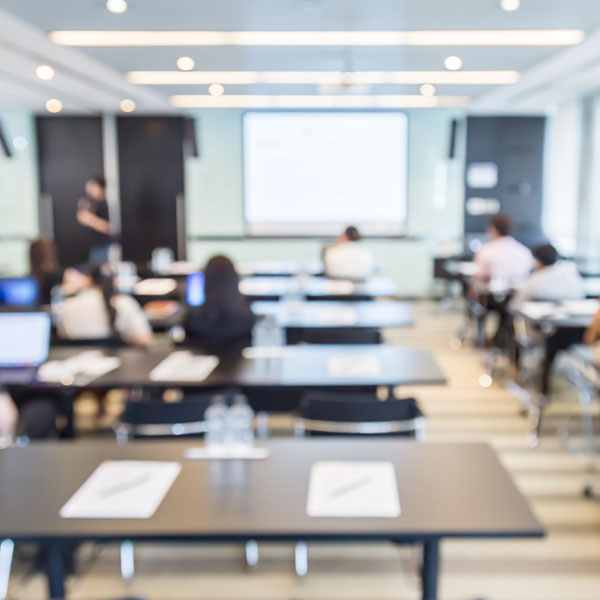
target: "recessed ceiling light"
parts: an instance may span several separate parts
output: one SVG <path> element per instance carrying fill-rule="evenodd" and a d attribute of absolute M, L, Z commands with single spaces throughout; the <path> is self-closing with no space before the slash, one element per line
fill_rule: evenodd
<path fill-rule="evenodd" d="M 63 107 L 63 105 L 61 101 L 57 99 L 49 99 L 45 104 L 46 110 L 51 113 L 58 113 L 62 111 Z"/>
<path fill-rule="evenodd" d="M 182 71 L 190 71 L 194 69 L 195 65 L 195 61 L 191 57 L 183 56 L 177 59 L 176 63 L 178 68 Z"/>
<path fill-rule="evenodd" d="M 421 95 L 255 95 L 234 95 L 229 94 L 218 97 L 207 95 L 176 95 L 170 97 L 170 102 L 173 107 L 180 108 L 431 108 L 441 106 L 463 106 L 468 105 L 470 98 L 462 96 L 440 96 L 428 97 Z"/>
<path fill-rule="evenodd" d="M 134 111 L 136 107 L 136 105 L 134 101 L 130 99 L 123 99 L 120 103 L 120 108 L 123 112 L 128 113 L 130 113 Z"/>
<path fill-rule="evenodd" d="M 461 69 L 462 65 L 462 61 L 459 57 L 455 56 L 450 56 L 445 59 L 444 64 L 446 68 L 451 71 L 457 71 Z"/>
<path fill-rule="evenodd" d="M 435 95 L 436 89 L 434 85 L 428 83 L 424 84 L 420 87 L 420 93 L 424 96 L 429 96 L 427 97 L 433 96 Z"/>
<path fill-rule="evenodd" d="M 508 11 L 515 11 L 519 9 L 520 7 L 520 0 L 501 0 L 500 5 L 503 10 Z"/>
<path fill-rule="evenodd" d="M 195 71 L 191 72 L 169 71 L 133 71 L 126 74 L 129 83 L 149 85 L 209 85 L 216 81 L 229 85 L 264 84 L 299 84 L 334 85 L 345 83 L 356 85 L 365 84 L 446 84 L 495 85 L 516 83 L 520 77 L 518 71 L 358 71 L 346 73 L 337 71 L 278 71 L 274 72 L 264 71 Z"/>
<path fill-rule="evenodd" d="M 50 39 L 57 44 L 71 46 L 273 46 L 561 46 L 579 44 L 585 37 L 583 30 L 459 30 L 437 31 L 171 31 L 117 30 L 67 30 L 50 32 Z"/>
<path fill-rule="evenodd" d="M 220 84 L 216 83 L 214 83 L 208 86 L 208 93 L 212 96 L 221 96 L 224 94 L 225 90 L 224 86 Z"/>
<path fill-rule="evenodd" d="M 13 147 L 18 150 L 23 150 L 27 148 L 28 144 L 28 143 L 27 139 L 23 136 L 16 136 L 12 141 Z"/>
<path fill-rule="evenodd" d="M 122 14 L 127 10 L 128 6 L 126 0 L 107 0 L 106 5 L 107 10 L 112 13 L 117 14 Z"/>
<path fill-rule="evenodd" d="M 39 65 L 35 70 L 36 75 L 39 79 L 44 80 L 52 80 L 55 75 L 55 70 L 51 66 L 45 65 Z"/>

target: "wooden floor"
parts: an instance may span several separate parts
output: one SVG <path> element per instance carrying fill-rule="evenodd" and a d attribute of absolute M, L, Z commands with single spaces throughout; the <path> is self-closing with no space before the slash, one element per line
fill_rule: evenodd
<path fill-rule="evenodd" d="M 493 446 L 549 532 L 545 539 L 530 541 L 444 541 L 440 597 L 444 600 L 600 600 L 600 502 L 583 499 L 581 494 L 585 479 L 584 465 L 564 450 L 555 433 L 568 414 L 577 415 L 576 397 L 565 381 L 557 380 L 557 393 L 546 420 L 542 440 L 537 449 L 527 447 L 527 419 L 521 415 L 519 402 L 497 381 L 488 390 L 479 386 L 479 377 L 483 372 L 481 354 L 469 347 L 453 350 L 450 341 L 461 320 L 459 311 L 440 312 L 432 302 L 415 303 L 416 327 L 385 333 L 389 342 L 433 349 L 448 378 L 449 386 L 404 388 L 398 393 L 417 396 L 428 418 L 427 441 L 486 441 Z M 124 583 L 119 576 L 118 547 L 85 545 L 80 551 L 79 573 L 68 580 L 68 596 L 77 600 L 141 597 L 149 599 L 280 600 L 412 600 L 419 597 L 419 582 L 416 575 L 417 549 L 377 545 L 310 545 L 310 573 L 301 580 L 294 575 L 291 545 L 261 545 L 260 564 L 249 572 L 244 568 L 242 548 L 236 545 L 201 546 L 145 545 L 136 546 L 136 574 L 132 582 Z M 9 597 L 36 600 L 44 597 L 44 579 L 28 571 L 31 562 L 22 556 L 15 565 Z M 289 418 L 271 419 L 275 436 L 289 433 Z"/>

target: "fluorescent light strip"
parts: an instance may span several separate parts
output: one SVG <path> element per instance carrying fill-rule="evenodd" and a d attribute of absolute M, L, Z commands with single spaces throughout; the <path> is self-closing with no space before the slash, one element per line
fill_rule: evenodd
<path fill-rule="evenodd" d="M 69 46 L 561 46 L 579 44 L 586 36 L 582 30 L 485 30 L 445 31 L 172 31 L 112 30 L 59 30 L 50 32 L 50 39 L 57 44 Z"/>
<path fill-rule="evenodd" d="M 333 71 L 298 72 L 214 71 L 133 71 L 126 74 L 129 83 L 149 85 L 209 85 L 216 82 L 229 85 L 260 84 L 315 84 L 319 85 L 360 84 L 477 84 L 513 84 L 519 80 L 519 73 L 515 71 L 418 71 L 380 72 L 370 71 L 345 73 Z"/>
<path fill-rule="evenodd" d="M 173 107 L 180 108 L 429 108 L 447 106 L 466 106 L 469 102 L 470 98 L 462 96 L 439 96 L 427 97 L 420 95 L 274 95 L 225 95 L 218 97 L 207 95 L 175 95 L 170 97 L 170 102 Z"/>

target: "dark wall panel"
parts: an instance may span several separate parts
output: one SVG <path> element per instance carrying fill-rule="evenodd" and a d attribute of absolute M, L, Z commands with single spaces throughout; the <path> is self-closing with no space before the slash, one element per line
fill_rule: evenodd
<path fill-rule="evenodd" d="M 38 117 L 36 121 L 37 129 L 41 194 L 52 197 L 53 211 L 54 237 L 57 244 L 61 262 L 66 266 L 87 262 L 90 247 L 90 238 L 87 230 L 76 221 L 77 200 L 84 195 L 85 181 L 91 176 L 103 173 L 102 123 L 100 117 Z"/>
<path fill-rule="evenodd" d="M 179 117 L 120 117 L 117 122 L 118 126 L 121 209 L 123 259 L 142 263 L 149 260 L 153 249 L 157 247 L 171 247 L 177 254 L 177 196 L 184 193 L 183 151 L 184 131 L 184 119 Z"/>
<path fill-rule="evenodd" d="M 545 121 L 544 117 L 468 117 L 467 122 L 467 136 L 466 169 L 474 163 L 495 163 L 498 169 L 498 184 L 492 188 L 475 189 L 469 187 L 468 177 L 465 177 L 465 234 L 477 234 L 486 230 L 490 218 L 490 214 L 473 214 L 469 210 L 469 199 L 476 198 L 499 200 L 499 212 L 508 213 L 514 218 L 517 224 L 517 233 L 523 238 L 539 239 L 541 235 L 543 193 L 543 168 Z"/>

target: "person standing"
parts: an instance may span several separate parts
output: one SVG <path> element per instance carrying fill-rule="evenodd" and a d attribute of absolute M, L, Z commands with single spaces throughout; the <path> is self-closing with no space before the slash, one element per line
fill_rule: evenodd
<path fill-rule="evenodd" d="M 92 240 L 89 258 L 92 264 L 101 264 L 107 262 L 113 232 L 109 217 L 109 208 L 106 199 L 106 182 L 103 176 L 96 176 L 87 180 L 85 186 L 85 197 L 79 199 L 77 207 L 77 219 L 80 224 L 88 229 Z"/>

